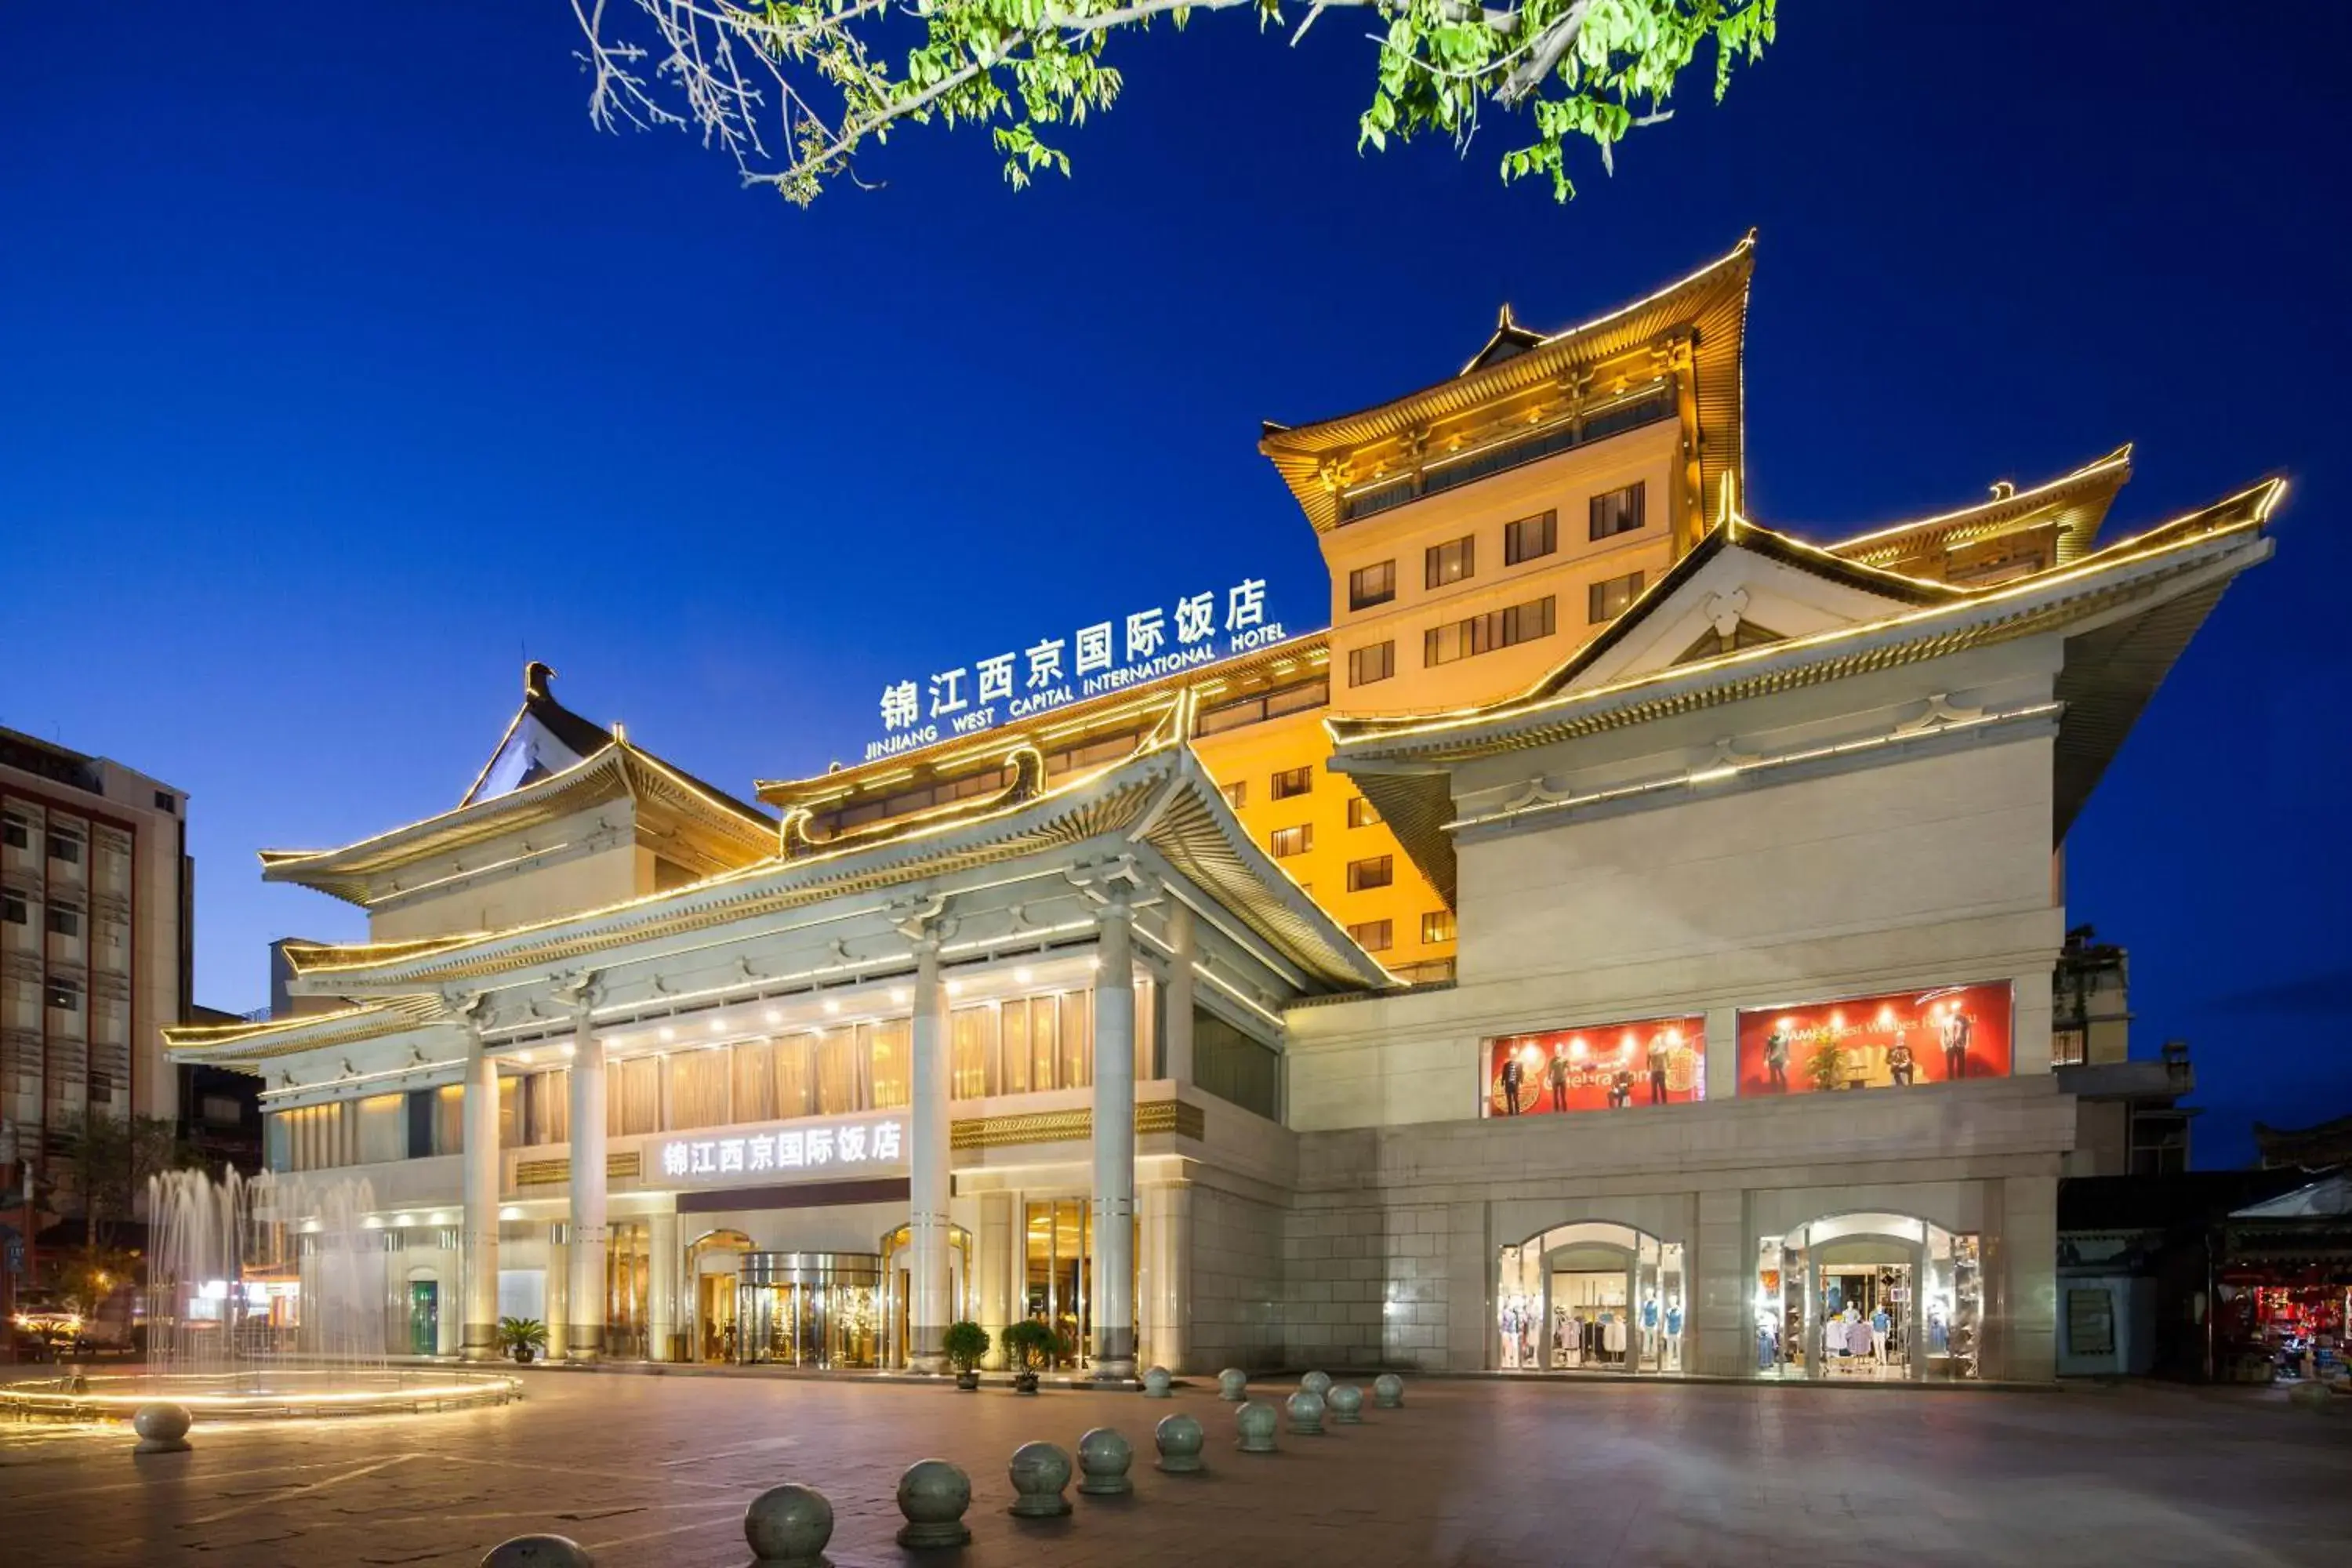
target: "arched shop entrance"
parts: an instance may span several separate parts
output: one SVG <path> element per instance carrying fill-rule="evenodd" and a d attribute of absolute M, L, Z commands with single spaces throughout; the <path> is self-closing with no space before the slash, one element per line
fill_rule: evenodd
<path fill-rule="evenodd" d="M 911 1337 L 911 1226 L 903 1225 L 881 1237 L 882 1281 L 887 1298 L 884 1308 L 885 1345 L 883 1364 L 891 1367 L 906 1366 Z M 971 1237 L 964 1226 L 949 1226 L 949 1321 L 953 1322 L 974 1318 L 971 1294 Z"/>
<path fill-rule="evenodd" d="M 1972 1233 L 1955 1233 L 1916 1215 L 1867 1212 L 1826 1216 L 1759 1241 L 1755 1287 L 1756 1367 L 1762 1376 L 1889 1379 L 1971 1379 L 1979 1375 L 1983 1298 L 1979 1237 Z"/>
<path fill-rule="evenodd" d="M 1500 1253 L 1497 1286 L 1498 1367 L 1522 1371 L 1676 1373 L 1682 1371 L 1687 1278 L 1684 1247 L 1625 1226 L 1602 1221 L 1557 1226 Z"/>
<path fill-rule="evenodd" d="M 698 1237 L 685 1250 L 690 1317 L 687 1340 L 690 1359 L 707 1363 L 734 1360 L 738 1353 L 738 1286 L 741 1258 L 753 1250 L 753 1243 L 744 1232 L 719 1228 Z"/>

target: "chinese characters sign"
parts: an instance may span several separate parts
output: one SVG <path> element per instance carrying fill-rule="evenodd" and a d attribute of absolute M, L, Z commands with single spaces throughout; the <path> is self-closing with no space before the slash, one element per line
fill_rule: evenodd
<path fill-rule="evenodd" d="M 1859 998 L 1797 1007 L 1741 1011 L 1738 1023 L 1738 1091 L 1742 1096 L 1913 1085 L 1971 1078 L 2007 1077 L 2011 1071 L 2011 987 L 2004 982 Z"/>
<path fill-rule="evenodd" d="M 694 1184 L 812 1179 L 839 1168 L 859 1172 L 904 1163 L 904 1122 L 893 1118 L 877 1121 L 786 1125 L 780 1130 L 744 1132 L 730 1129 L 712 1136 L 668 1139 L 661 1142 L 656 1160 L 663 1181 Z"/>
<path fill-rule="evenodd" d="M 1045 638 L 1018 652 L 1009 650 L 919 679 L 903 679 L 884 688 L 878 706 L 886 737 L 866 744 L 866 762 L 933 743 L 943 736 L 976 733 L 1005 719 L 1017 720 L 1217 659 L 1221 633 L 1228 655 L 1285 640 L 1283 626 L 1265 619 L 1265 581 L 1252 578 L 1221 593 L 1206 590 L 1180 599 L 1171 606 L 1148 608 Z"/>
<path fill-rule="evenodd" d="M 1705 1019 L 1696 1016 L 1611 1024 L 1492 1038 L 1487 1041 L 1482 1115 L 1499 1116 L 1624 1109 L 1638 1104 L 1688 1103 L 1705 1099 Z"/>

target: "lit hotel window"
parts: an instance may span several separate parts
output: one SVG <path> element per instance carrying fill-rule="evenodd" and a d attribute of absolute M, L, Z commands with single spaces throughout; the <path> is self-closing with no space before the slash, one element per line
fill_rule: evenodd
<path fill-rule="evenodd" d="M 1370 952 L 1377 952 L 1388 950 L 1392 944 L 1392 924 L 1389 919 L 1350 925 L 1347 929 L 1349 936 L 1359 946 Z"/>
<path fill-rule="evenodd" d="M 1555 597 L 1548 595 L 1544 598 L 1427 629 L 1424 635 L 1424 667 L 1434 667 L 1550 635 L 1555 629 Z"/>
<path fill-rule="evenodd" d="M 1271 777 L 1270 798 L 1276 800 L 1287 799 L 1310 793 L 1313 786 L 1313 768 L 1309 765 L 1276 773 Z"/>
<path fill-rule="evenodd" d="M 1221 786 L 1221 791 L 1229 807 L 1237 811 L 1244 808 L 1247 802 L 1246 780 L 1235 782 Z"/>
<path fill-rule="evenodd" d="M 1347 872 L 1349 891 L 1360 891 L 1391 886 L 1393 880 L 1392 856 L 1382 855 L 1349 863 Z"/>
<path fill-rule="evenodd" d="M 1312 824 L 1307 824 L 1276 830 L 1272 835 L 1270 842 L 1271 853 L 1277 858 L 1287 858 L 1308 852 L 1312 847 Z"/>
<path fill-rule="evenodd" d="M 1423 944 L 1438 944 L 1455 941 L 1455 928 L 1454 918 L 1451 910 L 1439 910 L 1424 913 L 1421 921 L 1421 940 Z"/>
<path fill-rule="evenodd" d="M 1350 687 L 1360 687 L 1388 679 L 1394 674 L 1394 644 L 1392 639 L 1367 647 L 1351 649 L 1349 655 L 1349 683 Z"/>
<path fill-rule="evenodd" d="M 1597 625 L 1612 620 L 1623 613 L 1643 590 L 1644 575 L 1640 571 L 1593 584 L 1589 588 L 1589 622 Z"/>
<path fill-rule="evenodd" d="M 1475 536 L 1464 536 L 1456 540 L 1427 548 L 1425 554 L 1425 588 L 1434 589 L 1472 577 L 1475 574 Z"/>
<path fill-rule="evenodd" d="M 1381 821 L 1376 810 L 1368 799 L 1360 795 L 1350 798 L 1348 804 L 1348 825 L 1350 828 L 1376 825 Z"/>
<path fill-rule="evenodd" d="M 1557 546 L 1556 512 L 1547 511 L 1542 514 L 1508 523 L 1505 531 L 1505 564 L 1514 565 L 1553 553 Z"/>
<path fill-rule="evenodd" d="M 1391 560 L 1351 571 L 1349 578 L 1349 606 L 1351 610 L 1361 610 L 1391 601 L 1395 596 L 1395 562 Z"/>
<path fill-rule="evenodd" d="M 1601 541 L 1623 532 L 1637 531 L 1643 526 L 1645 484 L 1638 482 L 1592 497 L 1590 500 L 1590 539 Z"/>

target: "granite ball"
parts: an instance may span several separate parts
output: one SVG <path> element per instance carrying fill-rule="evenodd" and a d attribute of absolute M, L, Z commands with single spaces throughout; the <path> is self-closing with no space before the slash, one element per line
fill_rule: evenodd
<path fill-rule="evenodd" d="M 1326 1403 L 1329 1417 L 1333 1424 L 1361 1424 L 1360 1412 L 1364 1397 L 1363 1391 L 1353 1384 L 1337 1384 L 1326 1394 Z"/>
<path fill-rule="evenodd" d="M 1300 1388 L 1319 1397 L 1328 1394 L 1333 1381 L 1328 1373 L 1318 1371 L 1311 1371 L 1300 1379 Z"/>
<path fill-rule="evenodd" d="M 1203 1468 L 1201 1456 L 1206 1436 L 1200 1421 L 1189 1415 L 1178 1413 L 1163 1417 L 1155 1426 L 1154 1438 L 1160 1456 L 1156 1468 L 1167 1473 L 1188 1474 L 1200 1472 Z"/>
<path fill-rule="evenodd" d="M 1143 1393 L 1145 1396 L 1162 1399 L 1171 1397 L 1172 1377 L 1166 1368 L 1155 1365 L 1145 1372 L 1142 1377 Z"/>
<path fill-rule="evenodd" d="M 1007 1511 L 1019 1518 L 1052 1518 L 1068 1514 L 1073 1507 L 1063 1492 L 1072 1475 L 1071 1457 L 1054 1444 L 1040 1441 L 1024 1444 L 1013 1454 L 1008 1471 L 1017 1498 Z"/>
<path fill-rule="evenodd" d="M 748 1507 L 742 1521 L 745 1537 L 759 1564 L 788 1568 L 818 1568 L 826 1562 L 824 1553 L 835 1527 L 833 1510 L 827 1499 L 814 1489 L 788 1482 L 760 1494 Z"/>
<path fill-rule="evenodd" d="M 1403 1405 L 1404 1386 L 1402 1379 L 1394 1373 L 1385 1373 L 1379 1375 L 1374 1382 L 1374 1400 L 1377 1407 L 1388 1409 L 1401 1408 Z"/>
<path fill-rule="evenodd" d="M 1276 1450 L 1276 1433 L 1278 1418 L 1275 1406 L 1263 1402 L 1248 1401 L 1236 1412 L 1236 1424 L 1239 1433 L 1238 1446 L 1241 1451 L 1252 1453 L 1269 1453 Z"/>
<path fill-rule="evenodd" d="M 184 1452 L 192 1446 L 185 1440 L 192 1425 L 192 1415 L 185 1406 L 169 1402 L 155 1402 L 139 1406 L 131 1424 L 140 1440 L 133 1451 L 140 1453 Z"/>
<path fill-rule="evenodd" d="M 593 1568 L 593 1558 L 586 1550 L 569 1538 L 551 1534 L 534 1534 L 509 1539 L 490 1550 L 480 1561 L 478 1568 Z"/>
<path fill-rule="evenodd" d="M 1288 1398 L 1289 1428 L 1294 1435 L 1316 1436 L 1324 1434 L 1323 1420 L 1326 1406 L 1321 1396 L 1308 1390 L 1302 1389 Z"/>
<path fill-rule="evenodd" d="M 1077 1449 L 1077 1464 L 1083 1477 L 1076 1489 L 1082 1494 L 1098 1496 L 1123 1495 L 1133 1489 L 1128 1474 L 1134 1458 L 1130 1443 L 1115 1429 L 1100 1427 L 1087 1431 L 1081 1438 Z"/>
<path fill-rule="evenodd" d="M 1246 1399 L 1248 1374 L 1243 1369 L 1226 1368 L 1218 1373 L 1219 1394 L 1223 1401 L 1238 1403 Z"/>
<path fill-rule="evenodd" d="M 904 1472 L 897 1490 L 898 1507 L 908 1521 L 896 1535 L 899 1545 L 914 1548 L 960 1546 L 971 1541 L 971 1531 L 961 1521 L 971 1502 L 971 1483 L 964 1472 L 950 1462 L 933 1458 L 917 1461 Z"/>

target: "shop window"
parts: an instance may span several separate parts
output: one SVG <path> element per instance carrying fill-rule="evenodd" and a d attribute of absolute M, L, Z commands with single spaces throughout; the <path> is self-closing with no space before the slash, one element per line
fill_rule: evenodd
<path fill-rule="evenodd" d="M 1244 809 L 1247 803 L 1247 783 L 1244 780 L 1219 786 L 1229 807 L 1236 811 Z"/>
<path fill-rule="evenodd" d="M 1394 600 L 1396 590 L 1395 562 L 1391 560 L 1352 570 L 1349 578 L 1349 606 L 1351 610 L 1361 610 Z"/>
<path fill-rule="evenodd" d="M 1592 584 L 1589 587 L 1589 622 L 1597 626 L 1617 618 L 1640 596 L 1644 584 L 1644 573 L 1635 572 Z"/>
<path fill-rule="evenodd" d="M 50 858 L 68 864 L 79 864 L 83 858 L 84 844 L 79 837 L 66 833 L 51 832 L 47 838 L 47 852 Z"/>
<path fill-rule="evenodd" d="M 1002 1093 L 1018 1093 L 1085 1087 L 1091 1083 L 1091 992 L 1076 992 L 1022 998 L 1004 1003 L 1000 1012 Z"/>
<path fill-rule="evenodd" d="M 1557 547 L 1557 513 L 1549 510 L 1537 516 L 1519 520 L 1507 524 L 1505 530 L 1505 563 L 1507 567 L 1552 554 Z"/>
<path fill-rule="evenodd" d="M 1913 1088 L 1972 1078 L 2006 1078 L 2011 1070 L 2011 987 L 1997 982 L 1739 1012 L 1737 1026 L 1738 1092 L 1743 1096 Z"/>
<path fill-rule="evenodd" d="M 1352 828 L 1378 825 L 1381 819 L 1368 798 L 1357 795 L 1348 801 L 1348 826 Z"/>
<path fill-rule="evenodd" d="M 70 938 L 81 935 L 81 911 L 72 906 L 61 903 L 50 903 L 47 914 L 47 930 L 53 934 Z"/>
<path fill-rule="evenodd" d="M 1270 838 L 1271 852 L 1277 858 L 1292 857 L 1307 853 L 1312 849 L 1313 837 L 1312 824 L 1304 824 L 1275 830 Z"/>
<path fill-rule="evenodd" d="M 1425 552 L 1425 587 L 1432 590 L 1469 579 L 1475 575 L 1475 535 L 1466 535 L 1458 539 L 1427 548 Z"/>
<path fill-rule="evenodd" d="M 911 1020 L 897 1019 L 859 1026 L 859 1034 L 866 1040 L 870 1056 L 870 1109 L 904 1108 L 910 1102 L 911 1060 Z"/>
<path fill-rule="evenodd" d="M 999 1009 L 993 1003 L 985 1005 L 959 1009 L 951 1013 L 951 1096 L 960 1100 L 980 1099 L 993 1094 Z"/>
<path fill-rule="evenodd" d="M 1393 882 L 1393 858 L 1387 854 L 1349 862 L 1347 868 L 1347 887 L 1351 892 L 1367 890 L 1388 887 Z"/>
<path fill-rule="evenodd" d="M 1638 482 L 1591 497 L 1590 500 L 1590 540 L 1600 541 L 1641 529 L 1644 523 L 1645 483 Z"/>
<path fill-rule="evenodd" d="M 1349 654 L 1349 687 L 1362 687 L 1388 679 L 1394 675 L 1394 641 L 1391 639 L 1377 644 L 1351 649 Z"/>
<path fill-rule="evenodd" d="M 1450 910 L 1442 910 L 1424 913 L 1421 918 L 1420 930 L 1421 942 L 1425 945 L 1441 944 L 1454 942 L 1456 932 L 1454 914 Z"/>
<path fill-rule="evenodd" d="M 1297 797 L 1310 793 L 1313 787 L 1313 769 L 1311 764 L 1276 773 L 1271 778 L 1269 794 L 1270 799 L 1280 800 Z"/>
<path fill-rule="evenodd" d="M 1392 921 L 1384 920 L 1350 924 L 1347 929 L 1350 938 L 1369 953 L 1388 951 L 1392 946 Z"/>

